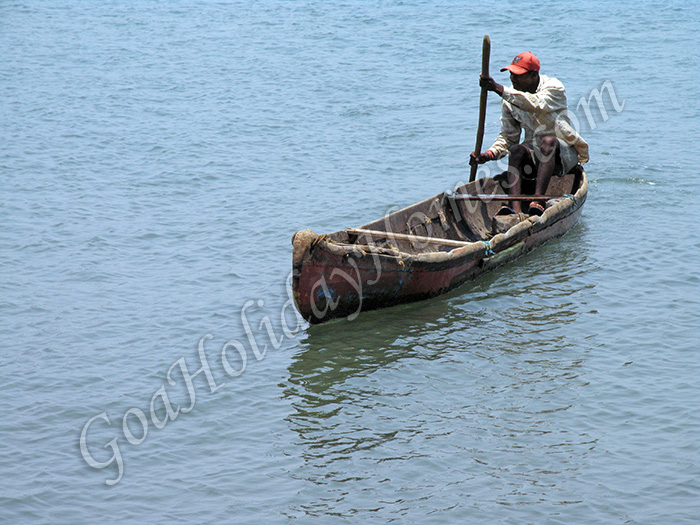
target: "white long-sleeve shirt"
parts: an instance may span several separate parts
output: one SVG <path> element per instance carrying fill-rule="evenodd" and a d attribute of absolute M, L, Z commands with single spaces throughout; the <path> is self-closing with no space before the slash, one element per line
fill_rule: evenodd
<path fill-rule="evenodd" d="M 542 137 L 549 135 L 554 135 L 574 147 L 578 155 L 579 162 L 584 163 L 589 160 L 588 145 L 573 127 L 567 115 L 567 102 L 565 89 L 562 83 L 556 78 L 540 75 L 540 81 L 535 93 L 522 92 L 510 87 L 504 87 L 502 98 L 501 132 L 490 149 L 494 154 L 496 159 L 502 158 L 508 154 L 509 148 L 519 143 L 521 132 L 524 128 L 523 144 L 538 150 Z"/>

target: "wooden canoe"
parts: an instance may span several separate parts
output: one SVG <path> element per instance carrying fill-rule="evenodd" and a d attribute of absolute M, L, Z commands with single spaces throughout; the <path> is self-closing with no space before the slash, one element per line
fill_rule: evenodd
<path fill-rule="evenodd" d="M 545 196 L 540 200 L 547 205 L 544 214 L 538 217 L 521 214 L 493 217 L 508 196 L 504 183 L 497 178 L 483 178 L 459 187 L 452 194 L 442 193 L 357 228 L 319 235 L 309 230 L 299 231 L 293 235 L 293 294 L 296 307 L 305 320 L 315 325 L 341 316 L 352 319 L 361 312 L 429 298 L 445 293 L 480 275 L 520 256 L 552 238 L 566 233 L 579 219 L 588 191 L 587 176 L 578 165 L 572 172 L 561 177 L 553 177 Z"/>

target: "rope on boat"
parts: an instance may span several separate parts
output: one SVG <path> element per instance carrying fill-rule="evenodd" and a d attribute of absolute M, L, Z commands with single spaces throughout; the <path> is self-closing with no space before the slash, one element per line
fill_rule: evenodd
<path fill-rule="evenodd" d="M 490 256 L 495 255 L 495 253 L 492 249 L 490 242 L 491 241 L 486 241 L 482 240 L 481 242 L 485 245 L 486 249 L 485 254 L 485 256 Z"/>
<path fill-rule="evenodd" d="M 327 239 L 327 234 L 322 234 L 312 241 L 310 245 L 310 249 L 312 250 L 322 241 L 323 241 Z"/>

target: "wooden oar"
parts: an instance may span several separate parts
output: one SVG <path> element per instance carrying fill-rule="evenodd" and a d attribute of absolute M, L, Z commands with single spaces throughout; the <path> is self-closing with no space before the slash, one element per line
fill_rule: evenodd
<path fill-rule="evenodd" d="M 480 155 L 482 147 L 485 123 L 487 97 L 488 89 L 481 87 L 480 108 L 475 154 Z M 482 77 L 489 77 L 490 42 L 490 39 L 488 35 L 485 35 L 483 40 L 482 57 Z M 476 179 L 477 165 L 471 166 L 470 179 L 470 183 Z"/>

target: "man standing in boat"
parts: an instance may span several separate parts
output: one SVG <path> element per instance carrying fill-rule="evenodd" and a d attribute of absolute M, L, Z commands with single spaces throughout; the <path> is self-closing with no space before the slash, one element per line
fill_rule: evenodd
<path fill-rule="evenodd" d="M 552 176 L 560 176 L 567 173 L 579 163 L 588 162 L 588 145 L 574 129 L 567 116 L 567 100 L 564 86 L 558 79 L 539 74 L 540 63 L 537 57 L 530 52 L 524 52 L 515 57 L 511 64 L 500 70 L 510 72 L 512 87 L 506 87 L 498 83 L 491 77 L 480 77 L 480 86 L 499 95 L 502 99 L 501 132 L 492 146 L 480 155 L 475 152 L 470 155 L 470 165 L 480 164 L 508 156 L 507 186 L 510 195 L 529 194 L 544 195 Z M 520 213 L 522 209 L 520 201 L 511 201 L 511 207 L 503 206 L 497 214 Z M 527 211 L 531 214 L 540 215 L 545 211 L 542 203 L 532 200 Z M 520 135 L 524 128 L 524 140 L 520 144 Z"/>

